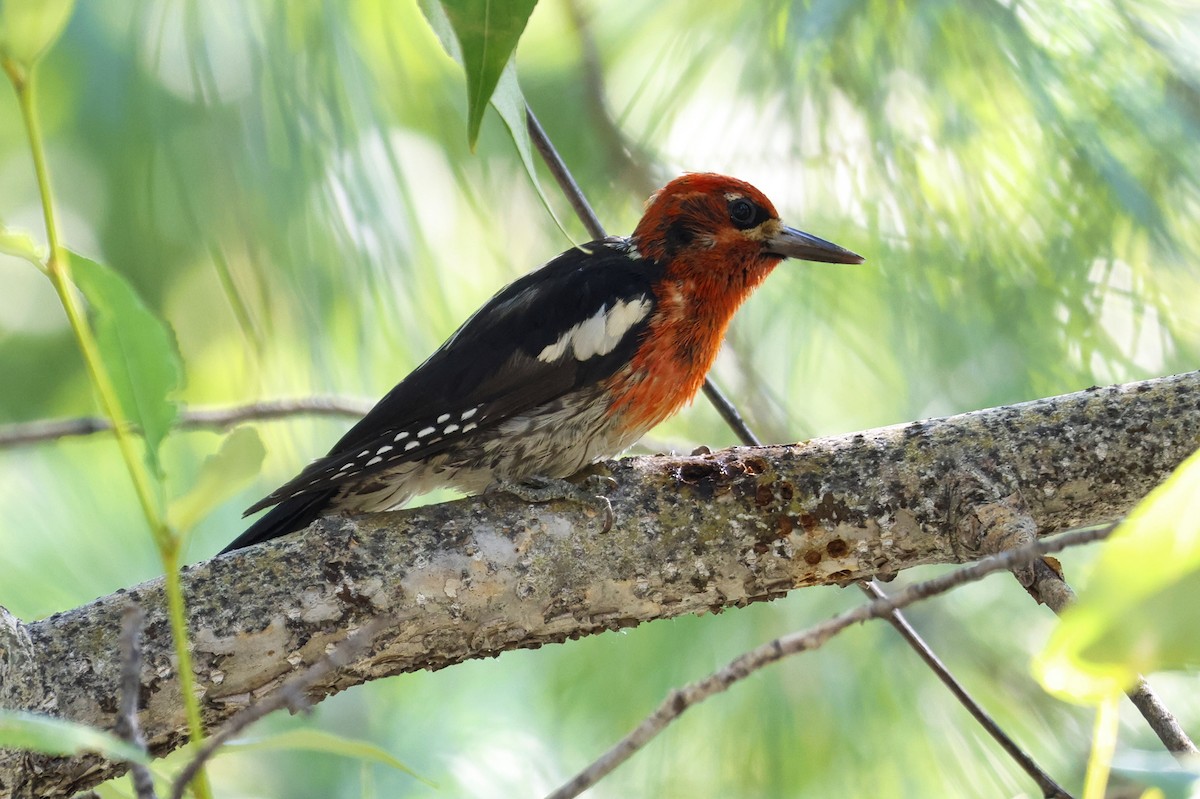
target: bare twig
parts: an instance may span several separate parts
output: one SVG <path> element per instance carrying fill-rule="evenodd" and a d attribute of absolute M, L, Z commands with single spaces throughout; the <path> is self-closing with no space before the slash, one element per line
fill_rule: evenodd
<path fill-rule="evenodd" d="M 628 759 L 689 708 L 725 690 L 756 671 L 787 656 L 817 648 L 849 626 L 874 618 L 884 617 L 892 611 L 978 580 L 994 572 L 1008 570 L 1030 563 L 1042 555 L 1100 539 L 1108 535 L 1111 529 L 1107 527 L 1068 533 L 983 559 L 976 563 L 925 582 L 914 584 L 887 599 L 880 599 L 846 612 L 806 630 L 781 637 L 740 656 L 709 677 L 672 692 L 662 704 L 633 731 L 561 788 L 549 795 L 548 799 L 567 799 L 577 796 Z M 1068 797 L 1060 790 L 1047 796 Z"/>
<path fill-rule="evenodd" d="M 321 415 L 357 418 L 369 411 L 370 405 L 359 400 L 334 397 L 310 397 L 290 400 L 273 400 L 221 408 L 200 408 L 187 410 L 182 414 L 178 426 L 185 429 L 225 429 L 247 421 L 266 421 L 297 415 Z M 44 420 L 8 425 L 0 429 L 0 448 L 4 448 L 43 442 L 69 436 L 82 436 L 112 430 L 109 420 L 96 417 L 83 417 L 74 419 Z"/>
<path fill-rule="evenodd" d="M 1064 795 L 1065 791 L 1014 741 L 964 688 L 899 611 L 894 610 L 884 616 L 973 717 L 997 742 L 1006 753 L 1032 778 L 1047 797 Z M 888 597 L 873 581 L 859 584 L 866 595 L 874 599 L 887 601 Z"/>
<path fill-rule="evenodd" d="M 235 714 L 218 730 L 205 741 L 204 745 L 178 775 L 172 786 L 171 799 L 181 799 L 188 785 L 208 760 L 229 740 L 252 724 L 274 711 L 286 707 L 300 709 L 308 707 L 307 690 L 327 675 L 349 663 L 354 656 L 368 646 L 377 633 L 395 621 L 389 617 L 383 616 L 373 619 L 356 633 L 345 639 L 323 657 L 301 672 L 294 675 L 265 697 Z"/>
<path fill-rule="evenodd" d="M 706 378 L 703 388 L 705 396 L 742 443 L 748 446 L 761 446 L 762 443 L 749 427 L 734 404 L 724 395 L 712 380 Z"/>
<path fill-rule="evenodd" d="M 137 604 L 129 604 L 122 614 L 122 626 L 120 639 L 121 663 L 121 687 L 119 715 L 114 732 L 119 736 L 142 751 L 146 752 L 146 745 L 141 733 L 137 712 L 141 685 L 140 674 L 142 663 L 140 636 L 145 614 Z M 131 762 L 130 767 L 133 786 L 138 799 L 157 799 L 152 777 L 148 768 L 143 764 Z"/>
<path fill-rule="evenodd" d="M 535 146 L 577 215 L 593 239 L 604 239 L 606 234 L 602 224 L 542 127 L 529 105 L 526 106 L 528 130 Z"/>
<path fill-rule="evenodd" d="M 1144 678 L 1139 676 L 1137 684 L 1126 693 L 1128 697 L 1166 748 L 1178 759 L 1196 755 L 1200 752 L 1175 717 L 1153 690 Z M 1028 589 L 1033 596 L 1059 615 L 1075 601 L 1075 594 L 1059 572 L 1042 559 L 1032 563 L 1034 582 Z"/>
<path fill-rule="evenodd" d="M 1184 730 L 1178 720 L 1163 703 L 1144 677 L 1139 676 L 1135 687 L 1127 691 L 1127 696 L 1166 748 L 1180 761 L 1194 762 L 1194 758 L 1200 751 Z"/>
<path fill-rule="evenodd" d="M 1042 789 L 1044 796 L 1063 795 L 1064 791 L 996 722 L 968 692 L 949 670 L 933 650 L 915 630 L 899 610 L 892 610 L 884 617 L 975 719 L 1014 761 Z M 726 422 L 746 445 L 760 446 L 761 442 L 745 422 L 735 407 L 710 380 L 705 382 L 704 389 L 706 395 Z M 874 581 L 859 583 L 860 588 L 872 599 L 886 601 L 889 595 Z"/>
<path fill-rule="evenodd" d="M 1001 747 L 1035 782 L 1046 796 L 1064 795 L 1064 791 L 995 721 L 958 681 L 924 639 L 919 635 L 900 611 L 894 609 L 883 617 L 888 621 L 966 709 L 997 742 Z M 761 442 L 745 422 L 736 408 L 711 381 L 706 381 L 703 391 L 722 417 L 744 444 L 751 446 L 761 446 Z M 889 595 L 874 581 L 859 583 L 860 588 L 872 599 L 886 601 Z"/>
<path fill-rule="evenodd" d="M 1013 759 L 1042 789 L 1046 796 L 1061 795 L 1062 790 L 991 718 L 952 675 L 928 645 L 915 631 L 899 611 L 893 610 L 886 615 L 888 620 L 964 706 L 984 727 Z M 527 105 L 527 121 L 531 138 L 576 212 L 594 238 L 603 238 L 604 230 L 582 191 L 530 108 Z M 761 446 L 761 442 L 743 418 L 736 407 L 707 376 L 702 389 L 706 397 L 742 443 L 748 446 Z M 582 12 L 573 3 L 568 4 L 586 48 L 588 44 Z M 873 581 L 862 585 L 864 591 L 880 600 L 886 600 L 887 594 Z M 592 92 L 598 98 L 603 112 L 603 88 L 593 87 Z"/>
<path fill-rule="evenodd" d="M 198 428 L 226 428 L 248 421 L 260 421 L 280 419 L 296 415 L 313 415 L 358 418 L 366 414 L 372 407 L 372 403 L 357 399 L 319 396 L 287 400 L 273 400 L 226 408 L 193 409 L 184 413 L 180 426 Z"/>

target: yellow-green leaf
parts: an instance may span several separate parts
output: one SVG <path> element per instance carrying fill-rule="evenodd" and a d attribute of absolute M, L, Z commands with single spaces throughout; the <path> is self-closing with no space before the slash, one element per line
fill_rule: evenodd
<path fill-rule="evenodd" d="M 1200 527 L 1200 451 L 1189 458 L 1168 479 L 1140 503 L 1106 543 L 1094 571 L 1076 604 L 1068 610 L 1034 667 L 1044 687 L 1065 698 L 1088 704 L 1131 685 L 1140 672 L 1200 666 Z"/>
<path fill-rule="evenodd" d="M 240 489 L 257 474 L 265 455 L 265 450 L 257 431 L 251 427 L 242 427 L 235 430 L 224 439 L 218 451 L 206 459 L 195 482 L 187 492 L 173 501 L 169 507 L 168 516 L 174 528 L 184 534 L 192 529 L 208 512 Z"/>
<path fill-rule="evenodd" d="M 105 731 L 62 719 L 30 713 L 0 709 L 0 749 L 17 749 L 56 755 L 73 755 L 85 752 L 95 752 L 111 760 L 147 763 L 148 757 L 137 748 Z"/>
<path fill-rule="evenodd" d="M 501 78 L 508 65 L 536 4 L 536 0 L 441 0 L 441 5 L 461 49 L 459 59 L 465 71 L 468 94 L 468 141 L 473 150 L 477 140 L 483 115 Z"/>
<path fill-rule="evenodd" d="M 44 270 L 42 254 L 30 235 L 26 232 L 13 230 L 0 225 L 0 253 L 17 257 L 30 262 Z"/>
<path fill-rule="evenodd" d="M 0 0 L 0 57 L 9 59 L 29 69 L 59 37 L 70 18 L 75 0 Z"/>
<path fill-rule="evenodd" d="M 115 270 L 79 255 L 70 253 L 74 282 L 87 300 L 91 309 L 101 356 L 112 380 L 122 412 L 127 420 L 138 426 L 145 438 L 147 463 L 155 475 L 161 478 L 162 472 L 158 454 L 159 445 L 178 417 L 178 404 L 171 396 L 182 384 L 183 369 L 173 333 L 166 324 L 146 307 L 133 287 Z"/>
<path fill-rule="evenodd" d="M 297 729 L 260 738 L 244 739 L 230 743 L 223 749 L 232 751 L 305 750 L 330 754 L 378 763 L 406 773 L 432 787 L 436 786 L 415 772 L 382 748 L 370 742 L 342 736 L 316 729 Z"/>

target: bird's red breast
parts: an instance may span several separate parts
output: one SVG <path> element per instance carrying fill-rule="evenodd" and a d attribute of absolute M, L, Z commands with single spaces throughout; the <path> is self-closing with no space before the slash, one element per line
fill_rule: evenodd
<path fill-rule="evenodd" d="M 764 238 L 782 228 L 773 205 L 760 191 L 743 181 L 720 175 L 700 173 L 683 175 L 652 196 L 631 240 L 643 258 L 663 264 L 663 278 L 655 285 L 656 307 L 643 341 L 627 368 L 613 376 L 611 413 L 622 415 L 627 423 L 646 430 L 672 414 L 696 395 L 715 359 L 728 326 L 737 308 L 785 256 L 764 250 Z M 743 199 L 751 209 L 750 226 L 739 228 L 731 219 L 730 205 Z"/>

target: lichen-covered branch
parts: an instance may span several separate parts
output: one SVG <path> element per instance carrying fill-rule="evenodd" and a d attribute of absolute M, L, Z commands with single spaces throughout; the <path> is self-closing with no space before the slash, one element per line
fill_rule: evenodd
<path fill-rule="evenodd" d="M 787 446 L 732 449 L 701 456 L 631 458 L 609 466 L 620 487 L 610 496 L 617 521 L 606 534 L 590 509 L 559 503 L 531 507 L 506 496 L 478 498 L 400 512 L 320 521 L 303 534 L 196 565 L 184 574 L 198 683 L 204 690 L 205 722 L 211 727 L 270 690 L 377 615 L 396 620 L 347 666 L 311 687 L 310 701 L 362 682 L 417 669 L 429 669 L 664 618 L 768 600 L 798 587 L 886 576 L 920 564 L 969 562 L 996 545 L 981 538 L 987 517 L 1016 495 L 1042 535 L 1119 518 L 1200 444 L 1200 373 L 1189 374 Z M 159 581 L 154 581 L 8 632 L 29 645 L 0 653 L 0 698 L 107 729 L 117 722 L 121 667 L 117 653 L 122 607 L 133 598 L 146 612 L 141 723 L 150 750 L 160 755 L 183 744 L 186 733 Z M 92 758 L 65 759 L 0 753 L 0 790 L 19 796 L 70 795 L 122 770 Z"/>

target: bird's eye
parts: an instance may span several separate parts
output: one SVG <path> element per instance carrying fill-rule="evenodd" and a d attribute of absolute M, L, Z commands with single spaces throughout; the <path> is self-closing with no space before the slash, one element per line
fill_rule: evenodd
<path fill-rule="evenodd" d="M 740 229 L 746 229 L 752 227 L 756 223 L 758 216 L 758 210 L 752 202 L 744 198 L 738 198 L 729 203 L 728 208 L 729 216 L 732 223 Z"/>

